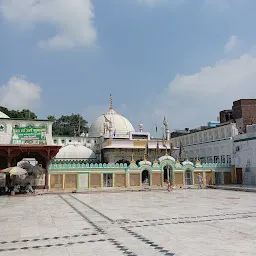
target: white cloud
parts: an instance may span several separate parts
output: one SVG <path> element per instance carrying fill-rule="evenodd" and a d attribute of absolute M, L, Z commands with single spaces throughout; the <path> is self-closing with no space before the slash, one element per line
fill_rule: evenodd
<path fill-rule="evenodd" d="M 8 84 L 0 86 L 0 105 L 11 109 L 19 109 L 30 108 L 32 107 L 39 102 L 40 102 L 41 94 L 41 87 L 37 84 L 32 83 L 27 81 L 20 77 L 13 77 L 6 83 Z"/>
<path fill-rule="evenodd" d="M 93 20 L 94 16 L 93 7 L 91 0 L 18 0 L 1 0 L 0 5 L 0 10 L 5 19 L 11 22 L 15 22 L 21 25 L 26 25 L 34 27 L 39 24 L 49 24 L 54 26 L 57 30 L 57 34 L 51 38 L 45 39 L 37 43 L 41 47 L 45 47 L 61 49 L 72 48 L 80 46 L 92 46 L 96 39 L 96 31 L 93 25 Z"/>
<path fill-rule="evenodd" d="M 157 120 L 161 120 L 165 114 L 168 118 L 172 129 L 177 129 L 188 127 L 192 128 L 197 126 L 204 125 L 209 121 L 216 120 L 220 110 L 232 108 L 233 101 L 243 98 L 255 98 L 256 94 L 256 71 L 256 57 L 251 52 L 230 60 L 220 60 L 215 65 L 203 67 L 199 72 L 188 75 L 182 75 L 178 74 L 173 81 L 169 84 L 165 98 L 163 98 L 154 109 L 154 115 Z"/>
<path fill-rule="evenodd" d="M 224 48 L 225 52 L 225 53 L 229 53 L 233 51 L 238 46 L 239 42 L 238 37 L 236 35 L 232 35 L 229 39 Z"/>

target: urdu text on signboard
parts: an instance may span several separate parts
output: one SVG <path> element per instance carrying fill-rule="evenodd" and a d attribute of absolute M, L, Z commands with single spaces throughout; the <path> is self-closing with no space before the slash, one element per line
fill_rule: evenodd
<path fill-rule="evenodd" d="M 46 127 L 44 126 L 35 127 L 31 126 L 26 126 L 28 127 L 14 127 L 13 129 L 12 140 L 12 144 L 32 144 L 45 145 L 46 143 Z"/>

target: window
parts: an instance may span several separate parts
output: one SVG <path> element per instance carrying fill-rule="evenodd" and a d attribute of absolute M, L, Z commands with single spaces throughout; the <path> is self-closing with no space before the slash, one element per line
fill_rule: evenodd
<path fill-rule="evenodd" d="M 72 140 L 69 140 L 69 142 L 72 142 Z"/>
<path fill-rule="evenodd" d="M 61 143 L 64 144 L 66 142 L 63 140 L 61 140 Z"/>
<path fill-rule="evenodd" d="M 185 173 L 185 185 L 192 185 L 192 172 L 190 170 L 186 170 Z"/>
<path fill-rule="evenodd" d="M 214 163 L 219 163 L 220 161 L 219 156 L 214 156 Z"/>
<path fill-rule="evenodd" d="M 222 155 L 221 158 L 221 163 L 226 163 L 226 159 L 225 155 Z"/>
<path fill-rule="evenodd" d="M 210 157 L 207 157 L 207 163 L 212 163 L 213 161 L 213 160 L 212 156 L 208 156 Z"/>
<path fill-rule="evenodd" d="M 54 144 L 58 143 L 57 142 L 56 138 L 54 141 Z"/>
<path fill-rule="evenodd" d="M 230 164 L 231 162 L 231 156 L 229 155 L 227 155 L 227 164 Z"/>
<path fill-rule="evenodd" d="M 201 157 L 200 159 L 201 163 L 206 163 L 206 157 Z"/>

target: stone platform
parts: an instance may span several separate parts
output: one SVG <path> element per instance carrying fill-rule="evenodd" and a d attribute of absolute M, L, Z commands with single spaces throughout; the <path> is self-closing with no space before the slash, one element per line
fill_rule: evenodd
<path fill-rule="evenodd" d="M 239 255 L 254 256 L 256 245 L 256 202 L 254 193 L 246 193 L 234 191 L 214 190 L 209 189 L 201 190 L 189 190 L 161 191 L 109 193 L 73 194 L 48 194 L 25 197 L 0 197 L 0 256 L 83 256 L 98 256 L 139 255 L 156 256 L 160 255 L 195 256 L 217 256 L 221 255 L 230 256 Z"/>
<path fill-rule="evenodd" d="M 208 188 L 216 189 L 229 190 L 236 191 L 251 192 L 255 192 L 256 194 L 256 185 L 241 185 L 235 184 L 233 185 L 209 185 Z"/>

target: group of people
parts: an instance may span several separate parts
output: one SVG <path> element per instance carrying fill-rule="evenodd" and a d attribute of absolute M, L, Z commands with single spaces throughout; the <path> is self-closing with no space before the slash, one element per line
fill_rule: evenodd
<path fill-rule="evenodd" d="M 202 183 L 203 179 L 200 173 L 198 173 L 197 178 L 198 184 L 198 188 L 201 189 L 202 189 Z M 166 181 L 167 185 L 167 189 L 169 193 L 174 187 L 171 183 L 171 181 L 169 180 Z"/>
<path fill-rule="evenodd" d="M 29 183 L 27 183 L 25 187 L 22 189 L 20 185 L 16 183 L 15 186 L 14 186 L 12 191 L 16 194 L 21 193 L 34 193 L 34 190 L 31 184 Z"/>

